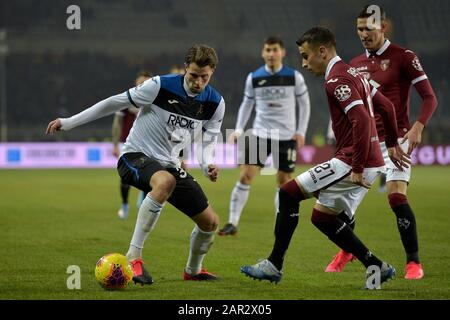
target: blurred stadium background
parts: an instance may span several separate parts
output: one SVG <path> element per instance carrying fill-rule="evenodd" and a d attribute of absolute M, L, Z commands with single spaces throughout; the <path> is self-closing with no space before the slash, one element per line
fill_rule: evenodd
<path fill-rule="evenodd" d="M 51 140 L 78 141 L 103 141 L 110 138 L 111 116 L 66 134 L 47 137 L 42 134 L 49 120 L 58 116 L 69 116 L 109 96 L 120 92 L 132 86 L 136 72 L 144 67 L 154 74 L 166 74 L 172 65 L 182 64 L 186 50 L 194 43 L 206 43 L 217 49 L 220 62 L 212 83 L 223 95 L 228 106 L 223 128 L 233 128 L 241 100 L 246 75 L 263 63 L 260 54 L 263 39 L 272 34 L 280 35 L 284 39 L 287 50 L 286 64 L 300 70 L 300 61 L 295 42 L 299 35 L 311 26 L 322 24 L 334 30 L 337 36 L 339 55 L 347 61 L 363 51 L 355 30 L 355 15 L 367 1 L 353 0 L 336 1 L 324 0 L 282 0 L 276 1 L 244 0 L 195 0 L 183 1 L 131 0 L 61 1 L 43 0 L 6 0 L 0 2 L 0 73 L 2 141 L 47 141 Z M 450 52 L 450 2 L 443 0 L 376 1 L 384 7 L 391 21 L 390 39 L 413 50 L 418 54 L 436 92 L 439 105 L 425 132 L 424 143 L 443 144 L 450 142 L 450 111 L 445 93 L 449 92 Z M 325 135 L 328 122 L 328 112 L 321 81 L 303 71 L 310 90 L 312 109 L 307 142 L 311 143 L 314 135 Z M 66 25 L 66 7 L 76 3 L 81 9 L 81 30 L 67 30 Z M 417 115 L 419 98 L 413 89 L 412 100 L 412 120 Z"/>

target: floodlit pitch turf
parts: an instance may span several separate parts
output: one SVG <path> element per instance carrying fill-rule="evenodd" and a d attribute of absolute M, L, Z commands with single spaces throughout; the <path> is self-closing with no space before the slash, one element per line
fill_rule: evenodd
<path fill-rule="evenodd" d="M 197 282 L 184 282 L 181 275 L 188 255 L 190 233 L 193 227 L 192 221 L 169 205 L 165 207 L 156 228 L 149 238 L 144 249 L 144 259 L 155 281 L 153 285 L 143 287 L 131 284 L 123 291 L 107 292 L 96 283 L 94 275 L 95 262 L 104 254 L 113 252 L 126 253 L 135 223 L 137 191 L 133 190 L 130 196 L 130 217 L 125 221 L 118 220 L 116 213 L 120 204 L 118 177 L 115 170 L 0 170 L 0 246 L 1 252 L 0 275 L 0 299 L 267 299 L 449 299 L 450 266 L 450 168 L 428 167 L 416 167 L 408 197 L 416 213 L 425 278 L 419 281 L 404 280 L 404 255 L 393 215 L 387 204 L 386 195 L 377 192 L 378 182 L 365 198 L 357 213 L 356 232 L 376 255 L 394 265 L 397 270 L 397 279 L 386 284 L 378 291 L 361 290 L 364 282 L 364 269 L 359 262 L 352 262 L 341 274 L 326 274 L 323 270 L 337 251 L 336 247 L 312 225 L 309 219 L 314 199 L 302 203 L 300 221 L 286 258 L 283 280 L 277 285 L 252 280 L 238 272 L 241 265 L 255 263 L 258 259 L 268 257 L 273 243 L 275 177 L 271 176 L 259 176 L 252 187 L 249 201 L 242 216 L 238 234 L 231 237 L 217 237 L 205 261 L 208 270 L 220 276 L 220 281 L 207 283 Z M 218 183 L 210 183 L 197 170 L 193 171 L 221 219 L 221 226 L 227 222 L 229 195 L 238 175 L 238 170 L 221 170 Z M 70 264 L 81 267 L 81 290 L 67 290 L 67 268 Z"/>

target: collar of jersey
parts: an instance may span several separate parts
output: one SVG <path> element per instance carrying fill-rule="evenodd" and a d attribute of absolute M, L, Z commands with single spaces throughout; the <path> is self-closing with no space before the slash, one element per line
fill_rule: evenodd
<path fill-rule="evenodd" d="M 185 77 L 184 76 L 182 77 L 183 81 L 183 89 L 188 97 L 195 98 L 200 94 L 196 94 L 192 93 L 186 83 Z"/>
<path fill-rule="evenodd" d="M 341 61 L 341 58 L 338 56 L 336 56 L 330 60 L 327 66 L 325 74 L 325 78 L 326 80 L 331 70 L 335 64 L 339 61 Z"/>
<path fill-rule="evenodd" d="M 391 43 L 389 40 L 390 39 L 386 39 L 384 43 L 375 53 L 378 56 L 382 55 L 387 49 Z M 370 52 L 366 49 L 366 56 L 368 57 L 370 56 Z"/>
<path fill-rule="evenodd" d="M 270 69 L 269 69 L 267 65 L 264 65 L 265 69 L 265 71 L 271 75 L 274 75 L 280 72 L 283 68 L 284 67 L 282 63 L 280 67 L 280 68 L 274 72 L 272 73 Z"/>

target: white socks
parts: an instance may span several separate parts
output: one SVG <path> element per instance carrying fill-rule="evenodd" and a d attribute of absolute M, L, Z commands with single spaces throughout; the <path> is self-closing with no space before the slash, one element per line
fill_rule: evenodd
<path fill-rule="evenodd" d="M 164 204 L 161 204 L 156 201 L 148 194 L 142 202 L 141 206 L 140 206 L 137 219 L 133 236 L 130 245 L 129 249 L 126 256 L 129 262 L 142 256 L 142 249 L 145 241 L 150 233 L 153 229 L 159 217 L 161 211 Z"/>
<path fill-rule="evenodd" d="M 188 261 L 185 270 L 187 274 L 193 275 L 198 274 L 201 270 L 203 260 L 205 256 L 213 242 L 215 231 L 208 232 L 202 231 L 196 224 L 190 236 L 190 251 Z"/>
<path fill-rule="evenodd" d="M 250 187 L 250 185 L 243 184 L 238 181 L 232 191 L 230 201 L 229 222 L 235 226 L 237 226 L 244 207 L 248 199 Z"/>

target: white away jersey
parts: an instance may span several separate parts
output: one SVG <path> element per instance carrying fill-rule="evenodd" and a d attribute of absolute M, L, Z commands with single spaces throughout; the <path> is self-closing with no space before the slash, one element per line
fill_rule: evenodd
<path fill-rule="evenodd" d="M 184 77 L 180 75 L 168 75 L 164 76 L 157 76 L 147 80 L 142 84 L 126 92 L 130 103 L 141 109 L 137 118 L 124 145 L 123 153 L 141 152 L 168 167 L 179 166 L 179 154 L 182 149 L 190 146 L 193 141 L 203 133 L 203 142 L 210 142 L 214 144 L 220 131 L 225 109 L 225 104 L 223 99 L 217 91 L 208 85 L 203 92 L 196 96 L 189 96 L 183 87 Z"/>
<path fill-rule="evenodd" d="M 296 106 L 297 98 L 308 94 L 308 90 L 303 77 L 300 72 L 291 68 L 284 66 L 277 72 L 273 74 L 269 73 L 265 65 L 248 75 L 245 86 L 244 99 L 252 100 L 252 106 L 255 105 L 256 116 L 253 125 L 253 134 L 263 138 L 270 138 L 268 130 L 275 129 L 279 129 L 279 140 L 290 140 L 297 131 L 296 124 Z M 309 119 L 309 97 L 308 99 L 308 119 L 300 119 L 300 121 L 306 121 L 306 125 L 302 125 L 305 130 L 300 130 L 302 135 L 305 135 L 307 123 Z M 245 125 L 238 120 L 236 128 L 242 130 Z M 241 108 L 246 106 L 241 105 Z"/>

